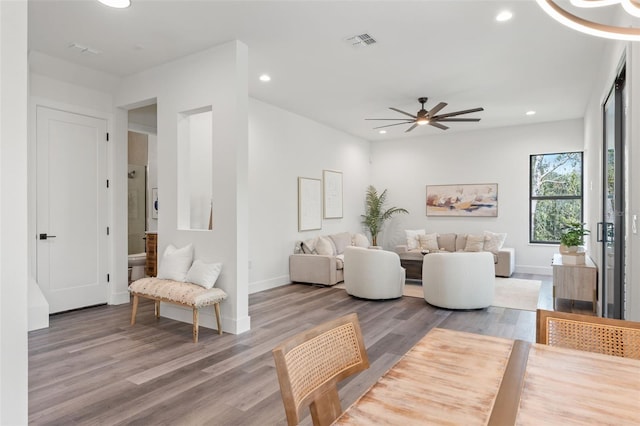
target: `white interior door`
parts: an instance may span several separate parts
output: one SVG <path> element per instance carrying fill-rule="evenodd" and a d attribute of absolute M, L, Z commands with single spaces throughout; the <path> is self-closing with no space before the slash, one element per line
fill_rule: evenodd
<path fill-rule="evenodd" d="M 38 106 L 37 111 L 37 143 L 37 281 L 49 303 L 51 313 L 104 303 L 107 301 L 107 247 L 106 140 L 107 124 L 105 120 Z"/>

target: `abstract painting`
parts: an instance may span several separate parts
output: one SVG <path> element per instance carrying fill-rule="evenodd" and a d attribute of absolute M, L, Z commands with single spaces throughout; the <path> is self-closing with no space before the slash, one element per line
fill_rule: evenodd
<path fill-rule="evenodd" d="M 426 216 L 432 216 L 478 217 L 497 217 L 498 213 L 498 186 L 495 182 L 490 184 L 470 184 L 448 185 L 426 185 Z"/>

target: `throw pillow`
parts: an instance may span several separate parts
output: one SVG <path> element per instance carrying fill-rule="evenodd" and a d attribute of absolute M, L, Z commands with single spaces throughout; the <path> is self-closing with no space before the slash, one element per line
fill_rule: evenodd
<path fill-rule="evenodd" d="M 345 247 L 352 245 L 351 244 L 351 234 L 348 232 L 342 232 L 344 233 L 333 234 L 328 237 L 332 240 L 335 247 L 335 254 L 343 254 Z"/>
<path fill-rule="evenodd" d="M 447 234 L 438 234 L 438 245 L 439 249 L 444 250 L 448 252 L 452 252 L 456 251 L 456 233 L 449 233 Z"/>
<path fill-rule="evenodd" d="M 370 243 L 368 239 L 365 235 L 360 233 L 356 233 L 355 235 L 354 233 L 352 240 L 352 244 L 353 246 L 366 248 L 370 246 Z"/>
<path fill-rule="evenodd" d="M 419 249 L 420 245 L 419 244 L 419 235 L 425 235 L 425 230 L 423 229 L 419 229 L 421 230 L 405 230 L 407 242 L 407 248 L 408 250 L 412 250 Z"/>
<path fill-rule="evenodd" d="M 335 255 L 333 244 L 331 240 L 327 237 L 320 236 L 316 242 L 316 253 L 320 255 Z"/>
<path fill-rule="evenodd" d="M 208 289 L 213 288 L 218 277 L 221 271 L 222 265 L 221 263 L 206 263 L 200 260 L 195 260 L 188 272 L 185 278 L 185 282 L 192 283 Z"/>
<path fill-rule="evenodd" d="M 318 238 L 317 237 L 315 238 L 309 239 L 302 242 L 302 249 L 305 254 L 315 254 L 316 252 L 316 243 Z"/>
<path fill-rule="evenodd" d="M 479 252 L 483 250 L 485 237 L 482 235 L 476 235 L 468 234 L 465 249 L 464 251 L 471 252 Z"/>
<path fill-rule="evenodd" d="M 436 232 L 431 234 L 419 235 L 420 249 L 424 250 L 435 251 L 439 250 L 437 236 Z"/>
<path fill-rule="evenodd" d="M 494 233 L 489 231 L 485 231 L 484 234 L 485 238 L 483 250 L 493 252 L 491 253 L 497 254 L 504 244 L 506 239 L 507 235 L 506 233 Z"/>
<path fill-rule="evenodd" d="M 193 258 L 193 248 L 192 243 L 179 249 L 170 244 L 165 250 L 162 258 L 160 262 L 157 278 L 184 282 L 188 271 L 191 266 Z"/>
<path fill-rule="evenodd" d="M 467 240 L 467 234 L 457 234 L 456 238 L 455 247 L 455 251 L 464 251 L 466 246 Z"/>

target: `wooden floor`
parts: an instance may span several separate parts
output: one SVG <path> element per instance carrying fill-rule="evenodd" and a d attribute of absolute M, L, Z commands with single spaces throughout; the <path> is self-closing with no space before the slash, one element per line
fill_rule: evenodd
<path fill-rule="evenodd" d="M 534 341 L 535 335 L 535 312 L 492 307 L 473 311 L 453 311 L 431 307 L 423 299 L 408 297 L 390 301 L 368 301 L 351 298 L 344 290 L 297 284 L 293 284 L 250 295 L 251 331 L 240 335 L 225 334 L 220 336 L 212 330 L 201 328 L 199 344 L 192 344 L 191 325 L 163 318 L 154 319 L 152 301 L 141 301 L 136 326 L 130 327 L 130 305 L 104 306 L 52 316 L 49 328 L 29 333 L 29 423 L 36 425 L 134 424 L 148 425 L 285 425 L 286 421 L 270 349 L 282 340 L 324 321 L 352 312 L 358 313 L 371 364 L 368 370 L 342 383 L 340 393 L 344 407 L 348 406 L 433 327 L 438 327 Z M 534 278 L 543 280 L 539 307 L 552 308 L 550 277 L 518 275 L 519 278 Z"/>

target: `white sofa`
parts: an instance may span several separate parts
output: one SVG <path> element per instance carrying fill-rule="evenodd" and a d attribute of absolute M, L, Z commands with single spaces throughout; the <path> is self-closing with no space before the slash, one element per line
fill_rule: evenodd
<path fill-rule="evenodd" d="M 487 231 L 476 234 L 451 233 L 439 234 L 434 233 L 428 234 L 423 230 L 407 230 L 407 244 L 395 246 L 395 250 L 400 256 L 401 260 L 419 260 L 424 256 L 423 252 L 428 249 L 429 253 L 446 252 L 462 252 L 485 251 L 490 252 L 493 256 L 494 270 L 495 276 L 510 277 L 515 271 L 515 249 L 503 246 L 507 234 L 498 234 Z M 475 238 L 474 242 L 481 240 L 480 245 L 468 243 L 468 236 Z"/>
<path fill-rule="evenodd" d="M 495 280 L 492 254 L 488 252 L 468 252 L 464 253 L 436 253 L 425 256 L 423 263 L 422 287 L 425 300 L 430 304 L 435 306 L 452 309 L 475 309 L 489 307 L 493 302 L 495 286 Z"/>
<path fill-rule="evenodd" d="M 315 237 L 304 241 L 297 241 L 294 254 L 290 255 L 289 262 L 290 281 L 295 282 L 329 285 L 334 285 L 344 280 L 344 251 L 347 246 L 369 247 L 369 241 L 364 234 L 344 232 L 341 233 Z"/>
<path fill-rule="evenodd" d="M 344 267 L 344 286 L 348 294 L 356 297 L 368 299 L 390 299 L 402 297 L 405 280 L 405 271 L 400 264 L 399 254 L 393 252 L 381 250 L 356 247 L 346 247 L 344 253 L 345 260 Z"/>

